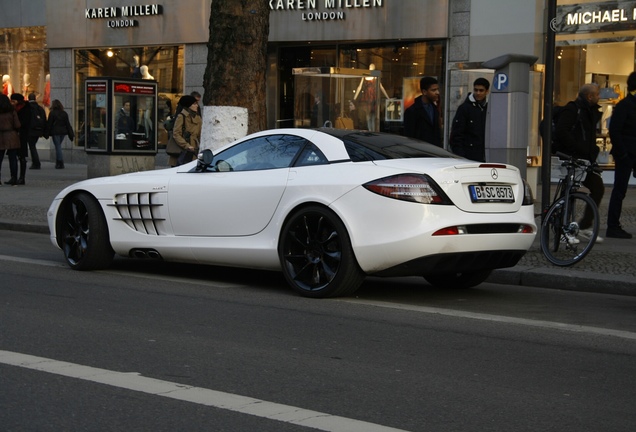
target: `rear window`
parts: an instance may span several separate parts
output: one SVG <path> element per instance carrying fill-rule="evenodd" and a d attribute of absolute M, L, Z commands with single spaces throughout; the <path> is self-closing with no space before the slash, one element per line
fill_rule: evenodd
<path fill-rule="evenodd" d="M 354 132 L 339 137 L 344 143 L 349 156 L 353 162 L 369 161 L 391 159 L 424 158 L 459 158 L 458 156 L 434 145 L 418 140 L 403 136 L 385 133 L 367 132 Z"/>

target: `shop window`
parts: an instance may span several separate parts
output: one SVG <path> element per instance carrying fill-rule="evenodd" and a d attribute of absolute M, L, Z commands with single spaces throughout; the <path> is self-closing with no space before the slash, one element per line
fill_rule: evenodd
<path fill-rule="evenodd" d="M 85 118 L 85 78 L 90 77 L 106 76 L 111 77 L 152 79 L 157 81 L 158 98 L 157 103 L 157 122 L 152 126 L 157 128 L 157 136 L 158 144 L 167 144 L 168 136 L 162 125 L 167 116 L 174 113 L 179 99 L 183 94 L 184 70 L 184 46 L 160 46 L 158 47 L 139 47 L 88 49 L 75 50 L 75 110 L 77 130 L 83 130 Z M 86 145 L 81 138 L 75 142 L 80 146 Z"/>
<path fill-rule="evenodd" d="M 386 131 L 400 133 L 402 128 L 403 111 L 410 106 L 419 94 L 419 80 L 424 76 L 432 76 L 438 78 L 440 85 L 440 90 L 443 91 L 445 79 L 445 45 L 443 41 L 423 42 L 414 42 L 402 41 L 379 45 L 358 45 L 342 46 L 339 55 L 340 67 L 362 69 L 374 69 L 380 71 L 381 75 L 379 101 L 381 130 Z M 357 91 L 353 96 L 355 102 L 365 95 Z M 445 100 L 442 93 L 440 101 Z"/>
<path fill-rule="evenodd" d="M 336 46 L 311 47 L 307 46 L 297 47 L 281 47 L 279 54 L 279 109 L 275 127 L 292 127 L 296 124 L 295 119 L 298 106 L 298 92 L 303 90 L 296 88 L 292 69 L 299 68 L 324 67 L 336 67 L 360 70 L 374 68 L 381 73 L 381 77 L 377 97 L 373 98 L 380 107 L 379 120 L 379 130 L 400 133 L 402 128 L 403 112 L 419 94 L 419 79 L 424 76 L 434 76 L 439 79 L 441 91 L 445 88 L 445 41 L 417 42 L 402 42 L 380 44 L 351 44 Z M 345 90 L 350 93 L 344 96 L 343 110 L 348 109 L 350 99 L 357 105 L 364 104 L 364 99 L 370 99 L 359 79 L 357 84 Z M 313 101 L 309 97 L 305 103 L 310 106 Z M 440 101 L 445 100 L 442 94 Z"/>
<path fill-rule="evenodd" d="M 29 93 L 35 93 L 38 101 L 42 102 L 46 84 L 46 78 L 49 68 L 48 50 L 46 48 L 46 27 L 26 27 L 24 28 L 16 28 L 0 29 L 0 74 L 3 78 L 3 88 L 12 89 L 12 93 L 22 93 L 26 98 Z"/>

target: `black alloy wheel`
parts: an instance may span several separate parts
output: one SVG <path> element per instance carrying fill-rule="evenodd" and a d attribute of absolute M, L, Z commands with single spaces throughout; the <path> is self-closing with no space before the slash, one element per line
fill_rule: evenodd
<path fill-rule="evenodd" d="M 91 270 L 107 268 L 112 262 L 114 253 L 111 247 L 106 222 L 102 210 L 95 198 L 86 193 L 78 193 L 64 202 L 58 223 L 58 238 L 67 262 L 72 269 L 79 270 Z"/>
<path fill-rule="evenodd" d="M 360 269 L 352 249 L 350 239 L 344 225 L 334 213 L 323 207 L 315 205 L 300 209 L 289 218 L 282 229 L 279 245 L 279 257 L 285 278 L 296 292 L 303 296 L 315 298 L 322 298 L 351 295 L 358 289 L 365 277 L 364 272 Z"/>

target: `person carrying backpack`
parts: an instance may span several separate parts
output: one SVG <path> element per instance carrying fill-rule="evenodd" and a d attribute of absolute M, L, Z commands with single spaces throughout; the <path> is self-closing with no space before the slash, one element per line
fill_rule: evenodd
<path fill-rule="evenodd" d="M 596 143 L 596 125 L 601 117 L 599 101 L 599 89 L 597 84 L 589 83 L 583 85 L 580 89 L 576 100 L 568 102 L 562 110 L 557 121 L 555 131 L 555 139 L 559 144 L 558 151 L 579 159 L 588 160 L 591 164 L 596 164 L 596 160 L 600 150 Z M 590 190 L 590 195 L 596 204 L 600 205 L 605 190 L 601 174 L 593 173 L 587 175 L 582 184 Z M 584 216 L 580 223 L 580 235 L 589 239 L 592 235 L 591 225 L 593 216 L 591 210 L 586 209 Z M 598 236 L 595 242 L 602 243 L 604 238 Z"/>
<path fill-rule="evenodd" d="M 31 164 L 30 169 L 41 169 L 41 164 L 36 146 L 38 139 L 43 136 L 46 123 L 46 114 L 43 107 L 36 102 L 36 95 L 31 92 L 28 96 L 29 105 L 31 109 L 31 123 L 29 128 L 28 141 L 28 145 L 31 155 L 32 164 Z"/>

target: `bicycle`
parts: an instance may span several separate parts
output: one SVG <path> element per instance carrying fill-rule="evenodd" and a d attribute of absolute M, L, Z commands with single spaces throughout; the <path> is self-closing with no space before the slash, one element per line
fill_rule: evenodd
<path fill-rule="evenodd" d="M 544 212 L 540 230 L 540 243 L 543 254 L 550 262 L 558 266 L 570 266 L 582 260 L 591 250 L 599 233 L 600 217 L 598 207 L 588 193 L 578 191 L 587 175 L 598 175 L 603 171 L 588 161 L 574 158 L 568 155 L 556 152 L 560 159 L 557 166 L 553 157 L 553 167 L 559 170 L 559 181 L 556 188 L 554 200 Z M 585 230 L 581 230 L 579 224 L 587 207 L 592 213 L 592 226 Z"/>

